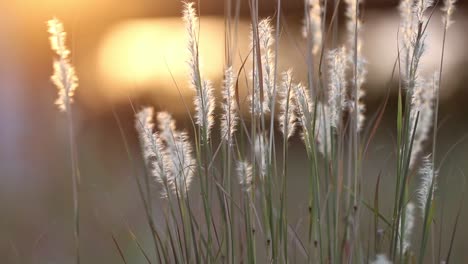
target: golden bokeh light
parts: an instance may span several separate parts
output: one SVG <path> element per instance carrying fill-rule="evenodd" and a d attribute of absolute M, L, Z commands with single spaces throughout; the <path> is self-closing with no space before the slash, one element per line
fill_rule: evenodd
<path fill-rule="evenodd" d="M 127 89 L 148 89 L 149 87 L 161 90 L 177 92 L 173 82 L 173 78 L 181 85 L 185 85 L 184 80 L 188 80 L 188 66 L 186 62 L 188 57 L 186 34 L 183 23 L 180 18 L 161 18 L 157 19 L 140 19 L 121 22 L 110 29 L 103 39 L 98 49 L 97 63 L 99 76 L 103 83 L 102 89 L 107 89 L 107 95 L 118 95 L 117 89 L 121 91 Z M 224 59 L 224 27 L 222 19 L 212 18 L 201 18 L 201 25 L 199 51 L 202 65 L 202 74 L 209 79 L 221 78 Z"/>

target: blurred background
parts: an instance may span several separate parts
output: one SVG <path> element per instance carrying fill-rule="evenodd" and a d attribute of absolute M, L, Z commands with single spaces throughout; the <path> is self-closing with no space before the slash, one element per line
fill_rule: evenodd
<path fill-rule="evenodd" d="M 79 79 L 74 108 L 74 122 L 82 178 L 81 209 L 82 263 L 118 263 L 119 259 L 110 235 L 115 235 L 128 258 L 136 263 L 143 261 L 128 233 L 129 227 L 150 251 L 150 238 L 132 172 L 143 173 L 141 160 L 130 163 L 116 121 L 118 116 L 133 156 L 139 157 L 139 148 L 133 126 L 133 111 L 130 101 L 136 108 L 151 104 L 158 110 L 166 110 L 174 114 L 181 128 L 189 128 L 189 123 L 183 101 L 191 103 L 192 92 L 187 86 L 186 59 L 184 29 L 180 18 L 181 2 L 174 0 L 13 0 L 0 2 L 0 258 L 2 263 L 69 263 L 73 256 L 71 167 L 69 156 L 66 116 L 55 107 L 56 89 L 51 82 L 53 54 L 49 46 L 46 21 L 55 16 L 64 22 L 72 57 Z M 440 204 L 444 205 L 446 227 L 444 240 L 448 240 L 464 185 L 464 173 L 468 172 L 468 143 L 462 140 L 468 130 L 468 94 L 466 89 L 468 60 L 467 35 L 465 30 L 468 26 L 467 4 L 460 0 L 454 17 L 455 23 L 448 32 L 440 105 L 440 130 L 437 156 L 439 160 L 451 149 L 440 171 Z M 366 0 L 364 6 L 364 53 L 369 63 L 369 76 L 365 88 L 369 115 L 373 114 L 384 99 L 392 68 L 397 54 L 398 2 L 391 0 Z M 201 36 L 200 53 L 203 58 L 203 73 L 220 89 L 224 59 L 224 0 L 201 0 L 199 8 L 201 15 Z M 366 197 L 370 197 L 377 176 L 382 170 L 384 187 L 392 184 L 396 95 L 397 80 L 393 80 L 389 106 L 374 141 L 364 169 Z M 305 81 L 305 42 L 301 35 L 303 0 L 283 0 L 282 12 L 285 18 L 281 32 L 279 55 L 280 71 L 293 67 L 297 81 Z M 304 150 L 297 137 L 291 144 L 293 156 L 290 188 L 297 190 L 291 197 L 292 218 L 298 220 L 303 214 L 307 204 L 296 201 L 306 196 Z M 442 26 L 439 11 L 429 25 L 428 48 L 423 64 L 425 73 L 430 74 L 438 69 L 442 42 Z M 247 1 L 242 1 L 238 40 L 239 57 L 245 58 L 248 46 L 249 12 Z M 468 257 L 462 242 L 468 238 L 468 228 L 462 224 L 456 237 L 455 264 Z M 276 1 L 264 0 L 260 2 L 260 16 L 274 16 Z M 381 196 L 390 195 L 392 188 L 383 188 Z M 468 217 L 466 201 L 461 219 Z"/>

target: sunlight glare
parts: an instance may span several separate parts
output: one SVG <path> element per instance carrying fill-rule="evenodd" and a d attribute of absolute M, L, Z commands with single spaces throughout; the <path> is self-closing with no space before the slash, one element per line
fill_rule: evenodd
<path fill-rule="evenodd" d="M 188 71 L 187 67 L 188 51 L 186 47 L 186 34 L 184 26 L 180 18 L 161 18 L 159 19 L 141 19 L 122 22 L 114 26 L 104 37 L 98 50 L 98 69 L 100 77 L 104 83 L 104 87 L 115 92 L 115 89 L 145 89 L 152 88 L 163 89 L 177 93 L 171 74 L 181 87 L 185 88 L 188 78 Z M 222 19 L 202 17 L 201 21 L 200 42 L 199 46 L 202 66 L 202 73 L 206 78 L 213 79 L 221 77 L 223 67 L 224 55 L 223 44 L 224 28 Z M 180 89 L 184 92 L 189 89 Z"/>

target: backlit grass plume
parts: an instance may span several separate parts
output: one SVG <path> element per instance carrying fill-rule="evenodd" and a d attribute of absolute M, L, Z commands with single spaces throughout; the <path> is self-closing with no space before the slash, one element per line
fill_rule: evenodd
<path fill-rule="evenodd" d="M 434 101 L 435 94 L 437 94 L 438 85 L 437 75 L 434 75 L 433 81 L 428 82 L 419 77 L 416 81 L 412 96 L 411 119 L 411 131 L 414 131 L 414 134 L 410 134 L 413 139 L 413 148 L 411 154 L 410 166 L 414 165 L 418 156 L 423 149 L 423 145 L 429 134 L 433 123 Z M 414 125 L 416 125 L 415 131 L 414 129 Z"/>
<path fill-rule="evenodd" d="M 332 115 L 331 110 L 328 105 L 318 102 L 317 105 L 317 111 L 315 124 L 316 136 L 316 142 L 319 152 L 325 157 L 331 158 L 332 146 L 332 135 L 335 135 L 332 131 L 333 113 Z"/>
<path fill-rule="evenodd" d="M 355 46 L 356 40 L 356 34 L 358 37 L 357 41 L 359 46 L 360 38 L 359 32 L 361 31 L 361 22 L 359 18 L 359 4 L 363 1 L 361 0 L 345 0 L 346 7 L 345 14 L 347 19 L 346 22 L 346 26 L 348 37 L 347 35 L 347 40 L 350 45 L 350 52 L 351 52 L 355 49 L 356 45 Z"/>
<path fill-rule="evenodd" d="M 175 122 L 170 114 L 166 112 L 159 112 L 157 115 L 157 119 L 159 124 L 160 134 L 160 138 L 166 147 L 165 151 L 167 156 L 169 167 L 169 174 L 171 186 L 175 194 L 182 197 L 186 197 L 188 191 L 193 178 L 196 162 L 193 156 L 193 152 L 189 137 L 186 132 L 176 131 Z"/>
<path fill-rule="evenodd" d="M 415 38 L 416 31 L 417 25 L 417 20 L 413 8 L 414 4 L 414 0 L 402 0 L 399 5 L 400 17 L 401 17 L 400 22 L 400 31 L 402 35 L 403 42 L 403 48 L 407 50 L 411 48 L 412 43 Z M 404 53 L 401 55 L 405 55 Z"/>
<path fill-rule="evenodd" d="M 236 78 L 233 71 L 232 67 L 230 67 L 225 70 L 223 87 L 222 92 L 223 99 L 222 108 L 223 111 L 221 119 L 221 136 L 224 140 L 230 144 L 232 144 L 234 134 L 236 131 L 237 122 L 238 122 L 237 104 L 235 96 L 235 86 Z"/>
<path fill-rule="evenodd" d="M 176 130 L 175 123 L 170 114 L 166 112 L 159 112 L 157 115 L 158 126 L 160 131 L 156 132 L 152 131 L 154 127 L 153 118 L 153 108 L 146 107 L 136 114 L 136 121 L 135 126 L 140 140 L 143 156 L 151 170 L 151 174 L 162 187 L 161 196 L 166 198 L 171 191 L 181 197 L 185 197 L 189 189 L 193 176 L 195 161 L 192 155 L 192 148 L 187 133 Z"/>
<path fill-rule="evenodd" d="M 346 51 L 344 47 L 337 49 L 333 50 L 328 53 L 329 69 L 329 79 L 328 102 L 330 123 L 334 128 L 338 129 L 341 122 L 342 116 L 342 112 L 346 107 L 347 92 L 346 91 Z"/>
<path fill-rule="evenodd" d="M 66 46 L 66 34 L 62 22 L 55 17 L 47 22 L 48 26 L 49 38 L 52 50 L 55 52 L 58 58 L 54 59 L 53 66 L 54 72 L 51 78 L 52 81 L 58 90 L 58 98 L 55 102 L 61 111 L 67 111 L 73 100 L 73 96 L 75 91 L 78 86 L 78 79 L 76 75 L 74 67 L 71 65 L 69 57 L 70 53 Z"/>
<path fill-rule="evenodd" d="M 80 171 L 78 167 L 77 147 L 74 134 L 71 106 L 73 99 L 74 92 L 78 86 L 78 79 L 76 75 L 74 67 L 71 65 L 69 57 L 70 53 L 66 46 L 66 34 L 62 22 L 56 18 L 47 21 L 49 37 L 51 48 L 56 54 L 58 58 L 54 58 L 53 67 L 54 71 L 51 80 L 58 90 L 58 97 L 55 102 L 61 112 L 66 112 L 68 125 L 70 154 L 72 172 L 73 210 L 75 253 L 75 263 L 80 264 L 80 178 Z"/>
<path fill-rule="evenodd" d="M 275 55 L 273 50 L 274 40 L 273 31 L 274 31 L 269 18 L 261 20 L 258 25 L 259 43 L 260 50 L 261 56 L 261 62 L 263 74 L 263 88 L 266 94 L 267 99 L 266 104 L 267 107 L 266 111 L 270 111 L 272 107 L 273 101 L 273 92 L 275 84 L 274 82 L 275 80 L 274 72 L 275 66 Z"/>
<path fill-rule="evenodd" d="M 242 187 L 243 191 L 248 192 L 250 191 L 252 184 L 253 179 L 252 172 L 252 167 L 249 162 L 245 161 L 239 161 L 237 164 L 237 168 L 236 168 L 239 181 L 239 182 Z"/>
<path fill-rule="evenodd" d="M 443 23 L 445 24 L 446 30 L 451 24 L 452 26 L 453 22 L 452 17 L 455 10 L 455 4 L 457 0 L 444 0 L 444 5 L 442 9 L 446 13 L 444 17 L 443 18 Z"/>
<path fill-rule="evenodd" d="M 320 0 L 305 0 L 306 11 L 306 15 L 304 20 L 303 33 L 303 37 L 310 37 L 313 44 L 312 51 L 314 55 L 318 53 L 321 49 L 322 45 L 322 8 Z"/>
<path fill-rule="evenodd" d="M 136 118 L 135 127 L 138 133 L 143 156 L 150 170 L 151 174 L 162 186 L 161 196 L 165 198 L 168 195 L 169 189 L 172 184 L 172 180 L 169 176 L 169 158 L 158 132 L 153 132 L 154 126 L 153 120 L 154 110 L 150 107 L 145 107 L 136 114 Z"/>
<path fill-rule="evenodd" d="M 257 134 L 253 143 L 254 145 L 254 149 L 255 159 L 257 164 L 257 168 L 259 168 L 259 174 L 263 179 L 267 174 L 267 168 L 268 156 L 267 150 L 268 146 L 267 144 L 268 140 L 267 136 L 263 133 L 258 133 L 260 134 Z"/>
<path fill-rule="evenodd" d="M 413 232 L 415 216 L 414 218 L 414 205 L 413 203 L 409 203 L 406 205 L 404 221 L 400 221 L 400 231 L 399 233 L 400 237 L 400 241 L 398 244 L 398 248 L 400 248 L 404 255 L 409 249 L 411 245 L 411 236 Z"/>
<path fill-rule="evenodd" d="M 365 94 L 363 87 L 367 77 L 367 70 L 366 66 L 367 62 L 362 53 L 362 23 L 359 18 L 360 12 L 359 6 L 362 1 L 360 0 L 345 0 L 346 6 L 346 12 L 345 12 L 347 19 L 347 39 L 349 48 L 348 51 L 348 60 L 352 66 L 353 74 L 352 82 L 354 90 L 351 95 L 352 99 L 349 105 L 352 111 L 357 111 L 356 116 L 357 117 L 356 124 L 357 132 L 361 131 L 364 125 L 366 107 L 363 101 Z"/>
<path fill-rule="evenodd" d="M 402 0 L 399 7 L 401 20 L 400 27 L 400 31 L 402 32 L 403 36 L 402 40 L 403 48 L 400 56 L 402 61 L 403 69 L 402 73 L 406 79 L 406 85 L 410 90 L 414 88 L 415 79 L 419 76 L 419 62 L 425 50 L 425 40 L 426 32 L 423 27 L 427 19 L 426 14 L 427 9 L 434 3 L 430 0 Z"/>
<path fill-rule="evenodd" d="M 425 13 L 427 9 L 434 5 L 434 0 L 417 0 L 416 3 L 416 14 L 419 22 L 423 22 L 423 21 L 425 18 Z"/>
<path fill-rule="evenodd" d="M 386 255 L 382 254 L 379 254 L 377 255 L 375 260 L 370 263 L 372 264 L 392 264 L 392 263 L 388 258 Z"/>
<path fill-rule="evenodd" d="M 296 107 L 296 103 L 294 99 L 294 93 L 292 90 L 293 83 L 292 82 L 292 74 L 291 69 L 283 74 L 283 78 L 279 91 L 280 98 L 279 99 L 279 113 L 278 120 L 280 129 L 283 134 L 288 138 L 294 135 L 295 130 L 297 122 Z"/>
<path fill-rule="evenodd" d="M 419 173 L 421 177 L 421 181 L 419 186 L 417 190 L 417 197 L 419 205 L 421 209 L 423 219 L 426 212 L 427 206 L 427 202 L 433 200 L 435 191 L 437 187 L 436 178 L 437 180 L 438 172 L 434 168 L 431 155 L 430 155 L 423 158 L 422 164 Z"/>
<path fill-rule="evenodd" d="M 252 76 L 254 88 L 253 89 L 253 94 L 251 98 L 251 112 L 256 116 L 270 112 L 273 102 L 273 91 L 275 83 L 274 70 L 274 57 L 275 55 L 272 48 L 274 44 L 273 30 L 270 19 L 266 18 L 261 20 L 258 24 L 257 28 L 258 32 L 258 42 L 252 27 L 250 36 L 251 40 L 252 58 L 253 58 L 254 68 Z M 260 62 L 258 59 L 260 56 Z"/>
<path fill-rule="evenodd" d="M 202 133 L 204 133 L 207 141 L 209 140 L 211 135 L 211 131 L 214 124 L 214 119 L 215 101 L 213 91 L 213 87 L 211 81 L 203 80 L 201 89 L 199 94 L 196 95 L 194 99 L 195 109 L 196 112 L 195 117 L 196 124 L 202 128 Z"/>
<path fill-rule="evenodd" d="M 314 105 L 312 100 L 309 95 L 309 94 L 303 85 L 301 83 L 293 85 L 293 90 L 294 96 L 297 101 L 297 109 L 298 123 L 302 130 L 302 137 L 306 145 L 310 148 L 313 146 L 309 145 L 313 143 L 308 140 L 313 137 L 315 119 L 314 110 Z"/>
<path fill-rule="evenodd" d="M 194 99 L 195 109 L 195 123 L 201 127 L 203 136 L 203 140 L 209 140 L 211 135 L 211 130 L 214 124 L 214 119 L 213 114 L 215 107 L 215 99 L 214 99 L 212 83 L 208 80 L 203 80 L 200 67 L 200 59 L 198 45 L 198 19 L 194 5 L 191 1 L 184 4 L 183 18 L 185 25 L 188 38 L 188 44 L 187 42 L 188 50 L 190 55 L 188 61 L 190 76 L 190 86 L 197 92 Z"/>
<path fill-rule="evenodd" d="M 187 34 L 187 38 L 188 42 L 187 45 L 190 56 L 188 61 L 190 74 L 190 80 L 192 88 L 196 90 L 201 86 L 200 65 L 199 60 L 198 38 L 198 18 L 194 7 L 194 3 L 188 2 L 184 4 L 183 14 L 183 18 Z"/>

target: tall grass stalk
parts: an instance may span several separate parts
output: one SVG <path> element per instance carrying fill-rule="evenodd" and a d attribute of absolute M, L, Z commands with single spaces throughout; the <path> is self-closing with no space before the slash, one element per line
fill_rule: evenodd
<path fill-rule="evenodd" d="M 74 240 L 75 246 L 75 263 L 80 264 L 80 221 L 79 207 L 80 179 L 80 171 L 78 165 L 78 161 L 73 124 L 71 104 L 73 101 L 74 92 L 78 86 L 78 79 L 76 75 L 74 67 L 71 65 L 69 57 L 70 52 L 66 46 L 66 34 L 62 22 L 56 18 L 54 18 L 48 21 L 48 31 L 50 35 L 49 39 L 50 41 L 51 47 L 58 57 L 53 64 L 54 72 L 51 78 L 52 81 L 57 88 L 59 96 L 55 103 L 61 112 L 66 112 L 69 136 L 70 157 L 72 168 L 72 181 L 73 203 Z"/>

